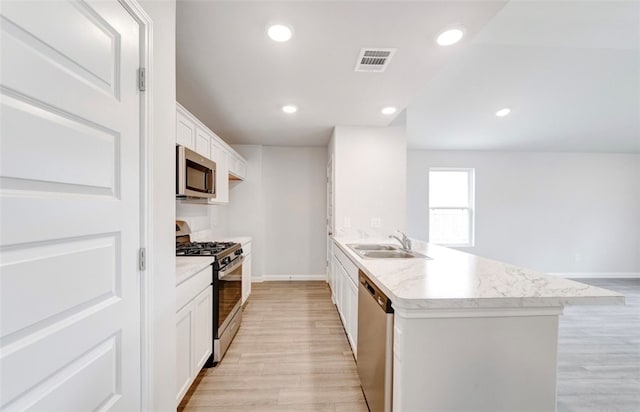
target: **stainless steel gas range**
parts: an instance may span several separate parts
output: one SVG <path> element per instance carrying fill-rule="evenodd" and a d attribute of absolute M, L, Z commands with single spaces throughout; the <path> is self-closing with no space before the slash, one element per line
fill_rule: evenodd
<path fill-rule="evenodd" d="M 242 315 L 241 297 L 242 291 L 242 265 L 244 258 L 240 243 L 222 242 L 191 242 L 190 235 L 190 229 L 187 223 L 183 221 L 176 221 L 176 256 L 214 256 L 215 260 L 212 266 L 213 310 L 213 354 L 204 366 L 209 367 L 216 366 L 223 357 L 240 326 Z"/>

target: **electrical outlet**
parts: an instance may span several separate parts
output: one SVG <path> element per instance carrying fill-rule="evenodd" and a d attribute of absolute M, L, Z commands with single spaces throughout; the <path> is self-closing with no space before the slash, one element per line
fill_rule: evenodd
<path fill-rule="evenodd" d="M 346 228 L 351 228 L 351 218 L 349 217 L 345 217 L 344 220 L 343 227 Z"/>
<path fill-rule="evenodd" d="M 582 259 L 581 254 L 579 253 L 575 253 L 574 257 L 574 261 L 577 263 L 581 261 Z"/>
<path fill-rule="evenodd" d="M 371 218 L 370 223 L 371 228 L 380 228 L 381 226 L 381 219 L 377 217 L 375 218 Z"/>

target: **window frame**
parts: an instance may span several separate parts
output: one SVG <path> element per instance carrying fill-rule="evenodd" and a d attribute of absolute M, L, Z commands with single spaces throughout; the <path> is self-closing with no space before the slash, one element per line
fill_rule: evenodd
<path fill-rule="evenodd" d="M 428 171 L 427 198 L 427 208 L 428 234 L 429 242 L 431 242 L 431 210 L 458 210 L 462 209 L 467 210 L 469 219 L 468 230 L 469 243 L 434 243 L 436 244 L 448 247 L 475 247 L 475 168 L 464 167 L 430 167 Z M 430 207 L 431 200 L 429 196 L 431 172 L 466 172 L 468 176 L 468 185 L 467 189 L 468 203 L 469 207 Z"/>

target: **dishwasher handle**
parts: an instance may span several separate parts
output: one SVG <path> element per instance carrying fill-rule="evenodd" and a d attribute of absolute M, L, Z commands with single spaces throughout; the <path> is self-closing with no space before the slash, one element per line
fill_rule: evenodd
<path fill-rule="evenodd" d="M 363 272 L 359 272 L 359 278 L 360 282 L 364 288 L 371 296 L 384 312 L 388 313 L 392 313 L 394 312 L 391 306 L 391 302 L 389 298 L 383 294 Z"/>

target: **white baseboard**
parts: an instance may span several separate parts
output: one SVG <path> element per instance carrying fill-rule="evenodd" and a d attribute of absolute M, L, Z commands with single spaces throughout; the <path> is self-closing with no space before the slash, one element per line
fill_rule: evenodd
<path fill-rule="evenodd" d="M 559 276 L 566 278 L 607 278 L 640 278 L 640 272 L 582 272 L 584 273 L 576 272 L 565 272 L 563 273 L 549 273 L 549 275 Z"/>
<path fill-rule="evenodd" d="M 271 274 L 269 275 L 263 275 L 262 281 L 321 281 L 319 280 L 326 281 L 328 275 L 324 274 Z"/>

